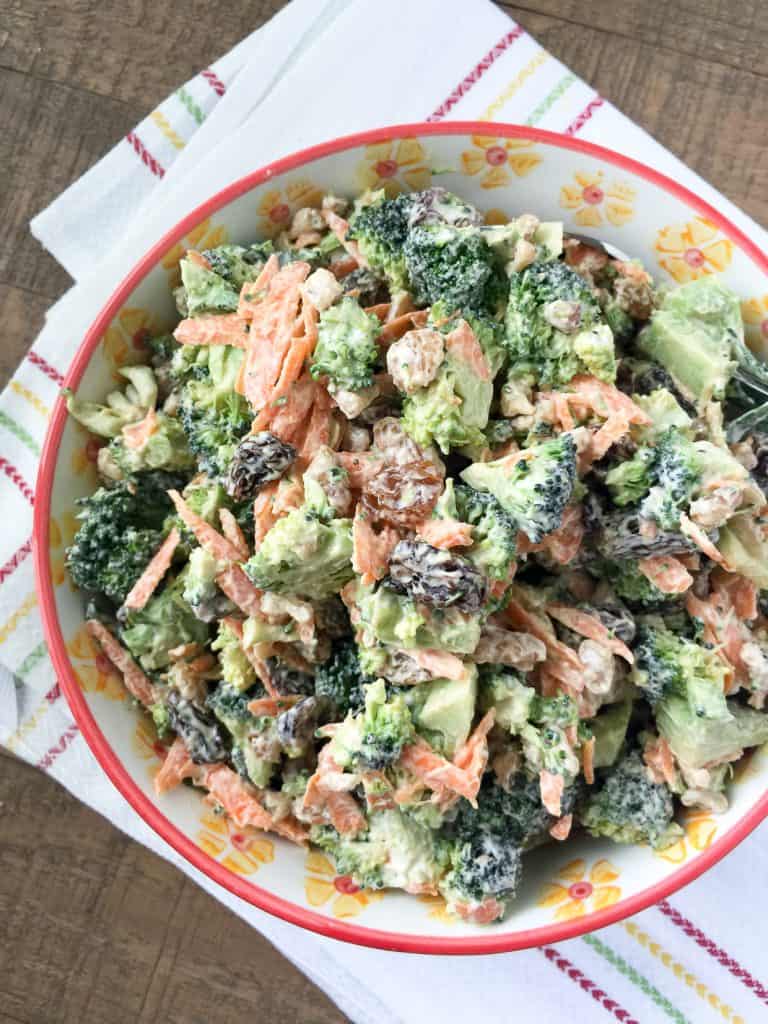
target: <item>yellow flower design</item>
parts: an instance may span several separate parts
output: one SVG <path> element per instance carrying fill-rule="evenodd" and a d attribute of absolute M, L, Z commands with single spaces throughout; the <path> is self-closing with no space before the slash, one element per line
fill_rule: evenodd
<path fill-rule="evenodd" d="M 121 701 L 126 700 L 126 692 L 119 674 L 103 653 L 99 650 L 83 624 L 66 645 L 67 650 L 73 663 L 75 677 L 83 691 L 87 693 L 98 693 L 110 700 Z"/>
<path fill-rule="evenodd" d="M 603 184 L 604 173 L 599 170 L 590 173 L 578 172 L 574 174 L 574 182 L 563 186 L 560 191 L 560 204 L 563 208 L 575 211 L 572 219 L 581 226 L 598 227 L 606 221 L 615 226 L 621 226 L 633 219 L 636 190 L 628 183 L 614 180 L 609 183 Z"/>
<path fill-rule="evenodd" d="M 422 190 L 430 185 L 432 172 L 428 165 L 426 151 L 419 141 L 413 137 L 399 140 L 388 140 L 366 146 L 364 161 L 358 165 L 356 172 L 358 180 L 362 189 L 383 189 L 390 197 L 409 190 Z"/>
<path fill-rule="evenodd" d="M 57 518 L 51 517 L 49 523 L 50 556 L 52 579 L 55 586 L 61 586 L 68 578 L 65 566 L 65 550 L 71 544 L 79 524 L 73 511 L 67 511 Z M 74 591 L 76 589 L 70 580 L 70 588 Z"/>
<path fill-rule="evenodd" d="M 76 477 L 86 475 L 95 487 L 96 481 L 96 466 L 99 449 L 107 442 L 96 437 L 75 421 L 69 421 L 75 423 L 75 428 L 82 439 L 82 443 L 77 446 L 72 453 L 70 460 L 71 470 Z"/>
<path fill-rule="evenodd" d="M 584 859 L 577 859 L 570 862 L 558 871 L 557 877 L 567 884 L 554 883 L 544 886 L 537 901 L 538 906 L 547 908 L 556 907 L 554 918 L 558 920 L 570 920 L 615 904 L 621 897 L 621 888 L 613 883 L 619 878 L 619 871 L 610 861 L 603 859 L 596 861 L 589 870 Z"/>
<path fill-rule="evenodd" d="M 685 833 L 675 844 L 662 850 L 655 851 L 656 855 L 669 862 L 675 864 L 681 863 L 694 853 L 703 851 L 709 847 L 715 838 L 718 826 L 716 821 L 710 812 L 698 809 L 691 809 L 683 812 L 680 821 Z"/>
<path fill-rule="evenodd" d="M 484 218 L 486 224 L 495 226 L 508 224 L 511 219 L 509 215 L 499 208 L 491 208 L 485 213 Z"/>
<path fill-rule="evenodd" d="M 655 248 L 659 254 L 659 263 L 678 283 L 682 284 L 714 272 L 723 272 L 731 262 L 733 253 L 733 243 L 728 239 L 720 237 L 717 227 L 704 217 L 696 217 L 685 223 L 668 226 L 658 232 Z"/>
<path fill-rule="evenodd" d="M 201 250 L 215 247 L 224 244 L 228 241 L 228 233 L 225 227 L 212 225 L 210 218 L 206 218 L 181 241 L 167 251 L 160 263 L 167 272 L 169 287 L 173 288 L 178 286 L 181 280 L 180 276 L 179 261 L 190 248 Z"/>
<path fill-rule="evenodd" d="M 751 349 L 764 357 L 768 356 L 768 293 L 760 297 L 749 299 L 741 304 L 742 317 L 744 321 L 746 337 Z"/>
<path fill-rule="evenodd" d="M 257 207 L 258 218 L 258 233 L 265 238 L 272 238 L 288 228 L 296 210 L 306 207 L 319 207 L 322 199 L 322 190 L 308 180 L 302 179 L 289 184 L 284 190 L 275 189 L 267 190 L 263 195 Z"/>
<path fill-rule="evenodd" d="M 243 875 L 250 875 L 256 872 L 262 864 L 271 863 L 274 859 L 274 844 L 259 832 L 247 828 L 241 829 L 223 815 L 217 815 L 210 811 L 205 811 L 200 819 L 202 827 L 195 839 L 202 850 L 233 872 Z"/>
<path fill-rule="evenodd" d="M 349 918 L 357 915 L 371 903 L 381 900 L 384 896 L 382 892 L 359 889 L 349 876 L 337 876 L 333 864 L 323 855 L 314 851 L 308 854 L 306 862 L 305 893 L 309 905 L 313 907 L 323 906 L 330 901 L 330 911 L 336 918 Z"/>
<path fill-rule="evenodd" d="M 170 324 L 148 310 L 134 307 L 124 307 L 105 332 L 102 347 L 105 356 L 115 369 L 125 365 L 142 361 L 148 338 L 167 332 L 170 328 Z"/>
<path fill-rule="evenodd" d="M 132 747 L 137 756 L 143 760 L 150 762 L 146 767 L 149 779 L 153 780 L 160 768 L 167 752 L 167 745 L 159 739 L 153 724 L 147 716 L 141 715 L 138 720 L 132 739 Z"/>
<path fill-rule="evenodd" d="M 534 143 L 525 139 L 507 139 L 476 135 L 472 137 L 473 148 L 462 152 L 461 159 L 464 172 L 469 175 L 480 175 L 480 186 L 489 190 L 509 184 L 511 180 L 510 170 L 517 177 L 527 176 L 542 160 L 541 155 L 534 150 Z"/>
<path fill-rule="evenodd" d="M 448 911 L 446 902 L 442 896 L 428 894 L 424 894 L 417 897 L 418 901 L 424 904 L 429 908 L 427 912 L 428 917 L 439 921 L 443 924 L 454 925 L 460 920 L 459 916 Z"/>

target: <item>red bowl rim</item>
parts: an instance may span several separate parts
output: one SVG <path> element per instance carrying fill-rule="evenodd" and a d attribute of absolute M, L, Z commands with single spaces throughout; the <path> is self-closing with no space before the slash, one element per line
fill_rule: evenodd
<path fill-rule="evenodd" d="M 60 442 L 66 419 L 66 407 L 60 395 L 53 409 L 43 449 L 36 485 L 33 536 L 36 583 L 45 637 L 58 679 L 80 730 L 109 779 L 146 823 L 186 860 L 224 888 L 249 903 L 288 922 L 335 939 L 386 950 L 426 954 L 454 954 L 473 955 L 511 951 L 563 941 L 606 926 L 649 907 L 698 877 L 737 845 L 768 816 L 768 792 L 712 846 L 665 879 L 612 906 L 577 919 L 515 932 L 453 938 L 401 933 L 364 927 L 317 914 L 238 876 L 205 853 L 180 831 L 136 785 L 107 741 L 92 714 L 78 684 L 66 650 L 56 610 L 49 553 L 50 502 Z M 199 222 L 259 184 L 330 154 L 395 138 L 438 135 L 478 135 L 527 139 L 574 151 L 621 168 L 662 188 L 711 221 L 768 276 L 768 258 L 745 234 L 705 201 L 679 183 L 641 163 L 602 146 L 562 134 L 518 125 L 468 121 L 439 123 L 418 122 L 385 127 L 342 137 L 300 151 L 240 178 L 197 207 L 149 249 L 118 286 L 85 335 L 65 377 L 64 387 L 76 388 L 104 332 L 130 294 L 167 251 L 186 236 Z"/>

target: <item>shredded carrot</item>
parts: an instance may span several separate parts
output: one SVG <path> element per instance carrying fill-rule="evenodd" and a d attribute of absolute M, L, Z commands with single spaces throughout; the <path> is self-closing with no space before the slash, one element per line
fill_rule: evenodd
<path fill-rule="evenodd" d="M 445 348 L 449 355 L 467 366 L 470 372 L 479 379 L 486 382 L 491 380 L 491 371 L 486 357 L 473 330 L 466 321 L 462 319 L 458 323 L 456 327 L 445 336 Z"/>
<path fill-rule="evenodd" d="M 444 519 L 427 519 L 417 526 L 415 530 L 417 537 L 434 547 L 441 549 L 470 546 L 473 542 L 471 525 L 451 518 Z"/>
<path fill-rule="evenodd" d="M 122 437 L 127 448 L 136 450 L 143 448 L 149 439 L 158 430 L 158 420 L 157 415 L 154 409 L 150 409 L 142 420 L 132 424 L 127 425 L 122 428 Z"/>
<path fill-rule="evenodd" d="M 101 622 L 95 619 L 86 620 L 86 628 L 91 637 L 98 643 L 107 658 L 122 676 L 125 687 L 133 697 L 146 707 L 151 706 L 155 701 L 155 692 L 152 682 L 135 661 L 130 654 Z"/>
<path fill-rule="evenodd" d="M 583 742 L 581 749 L 582 761 L 582 768 L 585 780 L 590 785 L 594 783 L 594 755 L 596 743 L 596 738 L 593 736 Z"/>
<path fill-rule="evenodd" d="M 292 707 L 302 699 L 299 695 L 287 695 L 279 697 L 265 697 L 255 699 L 249 702 L 248 707 L 250 713 L 257 717 L 265 716 L 268 717 L 275 717 L 283 711 Z"/>
<path fill-rule="evenodd" d="M 658 737 L 646 744 L 643 754 L 643 759 L 654 775 L 654 779 L 657 783 L 663 782 L 672 787 L 676 780 L 676 772 L 673 754 L 668 742 L 664 737 Z"/>
<path fill-rule="evenodd" d="M 257 550 L 264 537 L 271 527 L 276 522 L 277 518 L 273 511 L 273 503 L 278 487 L 278 481 L 274 481 L 267 484 L 260 492 L 254 500 L 254 549 Z"/>
<path fill-rule="evenodd" d="M 578 634 L 594 641 L 612 652 L 627 661 L 630 665 L 634 663 L 634 656 L 628 647 L 619 639 L 611 634 L 605 625 L 595 616 L 579 609 L 559 604 L 548 604 L 546 608 L 547 614 Z"/>
<path fill-rule="evenodd" d="M 266 810 L 251 791 L 251 787 L 246 783 L 231 769 L 222 764 L 213 767 L 209 766 L 202 776 L 202 782 L 209 792 L 208 800 L 221 806 L 232 821 L 240 828 L 253 827 L 266 831 L 273 831 L 300 845 L 306 845 L 308 841 L 306 829 L 292 817 L 277 819 Z"/>
<path fill-rule="evenodd" d="M 377 341 L 382 344 L 387 344 L 398 339 L 413 328 L 424 327 L 428 322 L 429 310 L 416 310 L 407 312 L 387 322 L 378 336 Z"/>
<path fill-rule="evenodd" d="M 242 611 L 248 616 L 262 618 L 260 602 L 262 594 L 254 585 L 239 565 L 229 565 L 223 572 L 218 574 L 216 578 L 216 583 L 226 596 Z"/>
<path fill-rule="evenodd" d="M 353 520 L 352 531 L 352 541 L 353 545 L 352 562 L 354 571 L 361 575 L 363 585 L 371 584 L 386 575 L 392 550 L 400 539 L 398 532 L 391 527 L 385 527 L 377 535 L 359 504 Z"/>
<path fill-rule="evenodd" d="M 562 796 L 564 788 L 564 776 L 557 774 L 553 774 L 546 770 L 542 770 L 539 774 L 540 790 L 542 802 L 545 808 L 554 816 L 559 818 L 562 812 L 561 807 Z"/>
<path fill-rule="evenodd" d="M 346 251 L 359 267 L 368 268 L 368 263 L 362 255 L 356 242 L 348 238 L 349 222 L 334 212 L 329 210 L 323 210 L 322 214 L 328 226 Z"/>
<path fill-rule="evenodd" d="M 246 349 L 248 343 L 247 322 L 236 313 L 190 318 L 181 321 L 173 332 L 176 340 L 182 345 L 227 345 Z"/>
<path fill-rule="evenodd" d="M 267 664 L 255 649 L 261 645 L 246 646 L 244 642 L 243 627 L 242 621 L 228 616 L 221 620 L 222 624 L 231 630 L 236 636 L 243 652 L 255 671 L 257 676 L 271 698 L 277 698 L 281 696 L 274 686 Z"/>
<path fill-rule="evenodd" d="M 555 839 L 559 841 L 563 841 L 568 838 L 571 830 L 573 819 L 573 814 L 566 814 L 558 819 L 553 826 L 550 827 L 549 834 Z"/>
<path fill-rule="evenodd" d="M 283 364 L 292 342 L 301 299 L 300 286 L 311 271 L 309 264 L 302 261 L 296 261 L 279 270 L 269 281 L 265 298 L 255 306 L 248 339 L 244 380 L 245 396 L 254 410 L 261 410 L 271 398 L 280 376 Z"/>
<path fill-rule="evenodd" d="M 208 270 L 212 270 L 210 263 L 197 250 L 191 249 L 187 249 L 185 256 L 188 261 L 204 269 Z"/>
<path fill-rule="evenodd" d="M 685 593 L 693 584 L 693 577 L 681 561 L 673 556 L 656 556 L 638 560 L 637 566 L 639 570 L 658 590 L 668 594 L 678 594 Z"/>
<path fill-rule="evenodd" d="M 192 760 L 181 737 L 177 737 L 167 752 L 161 766 L 154 779 L 154 787 L 156 794 L 160 795 L 176 787 L 186 778 L 192 778 L 196 775 L 197 767 Z"/>
<path fill-rule="evenodd" d="M 707 536 L 703 529 L 691 520 L 686 514 L 682 513 L 680 517 L 680 529 L 683 534 L 691 539 L 704 554 L 713 561 L 727 569 L 728 567 L 724 557 Z"/>
<path fill-rule="evenodd" d="M 224 561 L 238 562 L 242 560 L 238 549 L 190 508 L 181 496 L 176 490 L 169 490 L 168 493 L 180 517 L 187 527 L 191 530 L 202 547 L 215 558 Z"/>
<path fill-rule="evenodd" d="M 134 610 L 142 609 L 154 592 L 170 566 L 177 546 L 180 540 L 180 533 L 174 526 L 128 594 L 123 604 L 124 608 Z"/>
<path fill-rule="evenodd" d="M 240 553 L 240 560 L 244 561 L 248 559 L 250 554 L 247 541 L 244 534 L 233 513 L 227 507 L 222 507 L 219 511 L 219 516 L 224 536 Z"/>

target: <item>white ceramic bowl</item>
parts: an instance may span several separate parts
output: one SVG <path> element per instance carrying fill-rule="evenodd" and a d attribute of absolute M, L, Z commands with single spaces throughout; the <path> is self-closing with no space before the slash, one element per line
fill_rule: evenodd
<path fill-rule="evenodd" d="M 702 811 L 684 813 L 685 838 L 662 853 L 582 837 L 537 849 L 526 857 L 522 890 L 505 922 L 480 927 L 448 917 L 439 898 L 356 891 L 347 878 L 337 878 L 329 860 L 317 851 L 307 853 L 272 835 L 244 834 L 209 812 L 199 793 L 183 787 L 157 798 L 151 780 L 160 763 L 151 726 L 127 705 L 122 687 L 84 632 L 83 600 L 65 578 L 62 553 L 74 534 L 73 501 L 95 488 L 94 442 L 67 414 L 60 399 L 52 416 L 36 488 L 35 553 L 39 595 L 48 646 L 72 711 L 88 743 L 113 782 L 142 817 L 190 862 L 237 895 L 296 924 L 344 940 L 385 948 L 428 953 L 477 953 L 509 950 L 567 939 L 639 911 L 690 881 L 728 852 L 768 814 L 768 749 L 755 753 L 738 767 L 729 790 L 730 810 L 716 817 Z M 277 232 L 296 208 L 315 203 L 326 190 L 353 197 L 363 188 L 421 189 L 434 180 L 473 202 L 494 222 L 528 210 L 547 220 L 564 219 L 566 229 L 597 236 L 640 258 L 658 280 L 681 283 L 705 273 L 716 273 L 741 296 L 753 348 L 768 353 L 768 260 L 739 231 L 689 191 L 640 164 L 575 138 L 525 128 L 484 123 L 403 125 L 342 139 L 299 153 L 243 178 L 192 212 L 137 264 L 99 315 L 76 354 L 65 383 L 86 399 L 100 399 L 114 384 L 116 366 L 141 358 L 142 337 L 175 323 L 171 287 L 176 282 L 178 259 L 186 247 L 206 248 L 226 241 L 244 242 Z"/>

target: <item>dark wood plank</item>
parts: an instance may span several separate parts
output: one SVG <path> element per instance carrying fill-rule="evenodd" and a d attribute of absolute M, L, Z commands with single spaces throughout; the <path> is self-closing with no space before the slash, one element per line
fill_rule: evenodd
<path fill-rule="evenodd" d="M 50 299 L 36 291 L 16 286 L 0 284 L 0 318 L 5 338 L 11 340 L 11 344 L 0 345 L 0 388 L 4 387 L 12 375 L 23 353 L 36 335 L 42 329 L 46 312 L 50 304 Z M 22 343 L 28 338 L 27 345 Z"/>
<path fill-rule="evenodd" d="M 19 761 L 5 757 L 0 765 L 0 1021 L 28 1024 L 103 1024 L 106 1020 L 128 1024 L 223 1024 L 252 1017 L 288 1024 L 299 1021 L 315 1024 L 341 1024 L 345 1017 L 257 933 L 190 882 L 180 872 L 123 835 L 44 776 Z"/>
<path fill-rule="evenodd" d="M 742 67 L 732 67 L 709 59 L 706 50 L 698 57 L 682 55 L 665 45 L 643 44 L 604 28 L 575 25 L 510 4 L 504 5 L 511 15 L 553 53 L 625 113 L 760 222 L 768 222 L 768 155 L 764 147 L 765 125 L 768 118 L 768 84 L 745 62 Z M 612 25 L 614 19 L 607 16 L 614 3 L 609 0 L 588 5 L 589 11 L 597 11 L 594 25 Z M 656 2 L 637 5 L 639 10 L 655 9 L 663 20 L 665 10 L 683 6 Z M 706 26 L 705 15 L 693 19 Z M 761 5 L 767 19 L 768 5 Z"/>
<path fill-rule="evenodd" d="M 579 0 L 525 0 L 521 3 L 503 3 L 499 4 L 524 24 L 525 15 L 549 15 L 578 29 L 606 31 L 635 45 L 643 44 L 712 63 L 719 63 L 740 69 L 747 68 L 767 78 L 768 69 L 763 60 L 765 38 L 768 33 L 768 6 L 761 0 L 745 0 L 737 5 L 725 0 L 696 0 L 692 3 L 637 2 L 633 0 L 593 0 L 589 4 Z"/>

